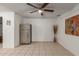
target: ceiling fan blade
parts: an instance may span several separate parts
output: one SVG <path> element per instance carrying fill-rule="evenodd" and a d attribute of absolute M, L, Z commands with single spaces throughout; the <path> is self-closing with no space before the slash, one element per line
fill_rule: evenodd
<path fill-rule="evenodd" d="M 39 8 L 29 3 L 26 4 L 28 5 L 37 9 Z"/>
<path fill-rule="evenodd" d="M 50 12 L 54 12 L 54 10 L 44 9 L 44 11 Z"/>
<path fill-rule="evenodd" d="M 42 9 L 46 7 L 49 3 L 44 3 L 40 9 Z"/>
<path fill-rule="evenodd" d="M 39 10 L 34 10 L 36 11 L 29 12 L 32 13 L 37 12 Z"/>

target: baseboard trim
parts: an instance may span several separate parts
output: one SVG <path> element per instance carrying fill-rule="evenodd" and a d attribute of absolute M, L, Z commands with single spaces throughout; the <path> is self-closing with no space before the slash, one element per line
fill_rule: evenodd
<path fill-rule="evenodd" d="M 31 41 L 34 42 L 39 42 L 37 43 L 44 42 L 50 42 L 55 43 L 52 41 Z"/>

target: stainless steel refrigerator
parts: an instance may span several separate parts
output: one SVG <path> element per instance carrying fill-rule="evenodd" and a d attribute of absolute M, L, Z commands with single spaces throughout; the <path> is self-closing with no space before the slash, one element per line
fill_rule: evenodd
<path fill-rule="evenodd" d="M 32 25 L 30 24 L 21 24 L 20 27 L 20 43 L 23 44 L 31 44 L 32 42 Z"/>

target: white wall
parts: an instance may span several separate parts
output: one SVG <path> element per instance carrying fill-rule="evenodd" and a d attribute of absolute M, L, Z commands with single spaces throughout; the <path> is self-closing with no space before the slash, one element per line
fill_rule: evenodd
<path fill-rule="evenodd" d="M 13 48 L 14 46 L 14 13 L 12 12 L 0 12 L 0 17 L 3 17 L 2 21 L 3 19 L 3 48 Z M 11 25 L 9 26 L 10 25 L 6 25 L 7 20 L 10 20 L 11 21 Z"/>
<path fill-rule="evenodd" d="M 8 12 L 9 11 L 10 13 L 11 10 L 2 6 L 0 6 L 0 12 L 4 12 L 4 11 Z M 2 34 L 2 25 L 0 23 L 0 37 Z"/>
<path fill-rule="evenodd" d="M 57 38 L 58 36 L 58 41 L 62 46 L 70 51 L 75 55 L 79 55 L 79 36 L 77 36 L 69 35 L 65 34 L 65 19 L 66 19 L 75 15 L 79 15 L 79 9 L 78 11 L 79 7 L 78 5 L 78 9 L 73 9 L 75 10 L 69 11 L 69 12 L 64 14 L 58 18 L 56 23 L 57 23 L 59 27 L 58 28 L 58 33 Z"/>
<path fill-rule="evenodd" d="M 19 46 L 20 42 L 20 23 L 22 22 L 20 22 L 22 18 L 20 18 L 22 17 L 16 14 L 15 15 L 15 21 L 14 19 L 15 27 L 14 25 L 15 29 L 15 34 L 14 36 L 15 38 L 14 42 L 15 44 L 14 43 L 15 47 Z"/>
<path fill-rule="evenodd" d="M 3 48 L 13 48 L 18 46 L 19 44 L 19 30 L 20 18 L 21 20 L 20 16 L 16 15 L 15 12 L 14 12 L 7 8 L 2 6 L 0 6 L 0 17 L 3 17 L 2 21 L 3 23 Z M 11 21 L 11 25 L 9 25 L 11 26 L 7 25 L 7 20 Z"/>
<path fill-rule="evenodd" d="M 3 48 L 14 48 L 14 12 L 7 8 L 2 6 L 0 6 L 0 17 L 2 17 L 2 20 L 3 24 L 2 22 L 3 26 Z M 6 25 L 7 20 L 10 20 L 11 21 L 11 25 L 9 26 L 10 25 Z"/>
<path fill-rule="evenodd" d="M 27 23 L 32 24 L 32 41 L 53 41 L 53 36 L 54 36 L 52 28 L 55 21 L 54 19 L 50 18 L 24 18 L 26 19 L 22 19 L 22 23 Z"/>

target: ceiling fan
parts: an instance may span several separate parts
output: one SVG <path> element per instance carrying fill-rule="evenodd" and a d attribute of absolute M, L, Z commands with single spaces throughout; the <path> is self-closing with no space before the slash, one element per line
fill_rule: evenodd
<path fill-rule="evenodd" d="M 50 12 L 54 12 L 54 10 L 46 9 L 44 8 L 50 3 L 44 3 L 41 7 L 37 7 L 29 3 L 26 4 L 32 7 L 36 8 L 36 10 L 29 12 L 32 13 L 37 12 L 38 11 L 41 15 L 42 17 L 43 15 L 43 11 Z"/>

